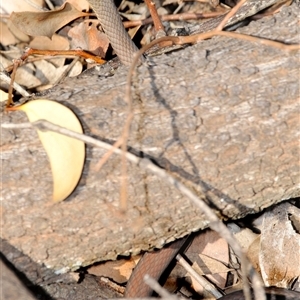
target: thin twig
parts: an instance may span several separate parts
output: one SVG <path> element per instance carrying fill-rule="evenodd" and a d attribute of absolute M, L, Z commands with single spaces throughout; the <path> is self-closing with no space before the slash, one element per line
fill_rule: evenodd
<path fill-rule="evenodd" d="M 218 31 L 224 30 L 223 29 L 227 22 L 232 16 L 236 14 L 236 13 L 239 9 L 247 0 L 240 0 L 230 11 L 224 18 L 216 28 L 215 30 Z"/>
<path fill-rule="evenodd" d="M 218 291 L 215 286 L 202 276 L 199 275 L 190 265 L 180 254 L 177 254 L 176 259 L 181 266 L 198 282 L 206 291 L 216 298 L 219 298 L 223 296 L 223 294 Z"/>
<path fill-rule="evenodd" d="M 13 82 L 13 88 L 24 97 L 29 97 L 32 95 L 29 93 L 18 84 L 19 83 Z M 12 83 L 11 82 L 11 78 L 3 72 L 0 72 L 0 81 L 2 81 L 8 84 Z"/>
<path fill-rule="evenodd" d="M 194 20 L 205 19 L 217 17 L 221 15 L 224 15 L 224 12 L 211 12 L 207 13 L 184 13 L 168 15 L 164 15 L 160 16 L 161 20 L 164 21 L 175 21 Z M 151 17 L 142 20 L 138 20 L 124 21 L 123 24 L 125 28 L 129 28 L 138 26 L 147 25 L 153 23 L 153 21 Z"/>
<path fill-rule="evenodd" d="M 11 106 L 13 103 L 13 83 L 15 82 L 16 72 L 18 67 L 20 63 L 20 60 L 14 60 L 13 65 L 13 70 L 11 74 L 11 81 L 9 87 L 8 94 L 8 98 L 6 106 L 7 107 Z"/>
<path fill-rule="evenodd" d="M 92 54 L 80 49 L 68 50 L 44 50 L 29 48 L 27 48 L 24 53 L 23 53 L 19 59 L 21 60 L 20 64 L 24 64 L 27 60 L 30 55 L 34 55 L 53 56 L 64 56 L 71 57 L 78 56 L 83 58 L 86 59 L 92 60 L 99 64 L 105 64 L 103 63 L 107 62 L 98 56 Z M 8 72 L 9 72 L 13 69 L 13 65 L 11 65 L 7 67 L 4 69 Z"/>
<path fill-rule="evenodd" d="M 144 1 L 148 8 L 152 18 L 157 35 L 159 33 L 164 33 L 164 37 L 166 35 L 164 27 L 158 14 L 157 11 L 155 4 L 155 2 L 151 0 L 144 0 Z"/>
<path fill-rule="evenodd" d="M 118 139 L 112 146 L 110 150 L 103 155 L 99 161 L 95 166 L 94 169 L 95 171 L 99 171 L 102 167 L 108 160 L 114 152 L 114 148 L 115 149 L 119 148 L 122 144 L 122 139 Z"/>
<path fill-rule="evenodd" d="M 59 79 L 58 77 L 53 84 L 53 86 L 57 85 L 58 84 L 64 79 L 66 78 L 72 69 L 79 60 L 79 57 L 75 57 L 75 59 L 73 56 L 72 62 L 69 64 L 68 65 L 66 69 L 65 68 L 61 75 L 60 73 Z"/>

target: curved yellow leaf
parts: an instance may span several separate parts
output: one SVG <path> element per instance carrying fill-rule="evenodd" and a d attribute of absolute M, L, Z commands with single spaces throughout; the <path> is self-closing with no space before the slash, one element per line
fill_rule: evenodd
<path fill-rule="evenodd" d="M 53 177 L 53 200 L 56 202 L 62 201 L 70 195 L 76 186 L 81 176 L 85 157 L 85 147 L 83 142 L 52 131 L 43 131 L 37 130 L 40 139 L 49 158 Z M 76 132 L 81 133 L 83 132 L 81 124 L 75 114 L 67 107 L 57 102 L 44 99 L 40 99 L 25 103 L 17 108 L 23 111 L 27 114 L 30 122 L 34 122 L 38 120 L 43 119 Z"/>

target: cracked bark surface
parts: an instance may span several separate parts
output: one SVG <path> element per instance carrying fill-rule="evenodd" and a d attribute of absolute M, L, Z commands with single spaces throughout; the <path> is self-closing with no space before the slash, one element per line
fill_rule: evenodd
<path fill-rule="evenodd" d="M 142 66 L 138 68 L 133 90 L 135 115 L 128 144 L 131 152 L 149 157 L 159 165 L 170 172 L 199 195 L 205 193 L 206 197 L 224 218 L 237 218 L 256 212 L 281 201 L 300 196 L 299 173 L 299 51 L 291 53 L 252 43 L 222 37 L 218 37 L 166 56 L 151 58 L 151 66 Z M 87 146 L 87 157 L 83 176 L 78 187 L 67 201 L 57 204 L 50 203 L 52 184 L 49 164 L 34 129 L 18 130 L 1 130 L 2 169 L 2 238 L 32 259 L 35 263 L 44 265 L 58 274 L 77 269 L 97 261 L 116 259 L 118 255 L 129 255 L 155 247 L 161 247 L 166 243 L 207 226 L 206 220 L 196 208 L 174 188 L 152 175 L 130 164 L 128 172 L 129 184 L 128 212 L 126 216 L 120 216 L 118 210 L 120 167 L 120 158 L 114 155 L 98 173 L 93 167 L 106 151 Z M 96 70 L 68 80 L 52 89 L 46 98 L 59 101 L 73 109 L 79 117 L 84 127 L 85 133 L 113 143 L 120 136 L 127 113 L 124 98 L 126 68 L 120 68 L 113 77 L 100 76 Z M 249 34 L 292 43 L 299 43 L 298 5 L 282 9 L 281 14 L 254 22 L 239 31 Z M 7 114 L 1 113 L 2 122 L 28 122 L 21 111 Z"/>

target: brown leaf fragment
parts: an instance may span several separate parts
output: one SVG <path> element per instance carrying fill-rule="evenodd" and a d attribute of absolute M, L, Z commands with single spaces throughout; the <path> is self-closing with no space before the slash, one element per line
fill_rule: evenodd
<path fill-rule="evenodd" d="M 43 8 L 45 7 L 45 1 L 43 0 L 32 0 L 28 1 L 20 0 L 12 0 L 8 1 L 1 1 L 0 8 L 0 13 L 3 14 L 11 14 L 12 12 L 29 11 L 39 11 Z"/>
<path fill-rule="evenodd" d="M 86 50 L 100 57 L 104 58 L 109 45 L 109 41 L 107 37 L 104 33 L 99 31 L 95 23 L 90 21 L 88 22 L 83 22 L 69 30 L 68 36 L 72 38 L 71 45 L 72 49 L 78 48 L 82 48 L 80 49 Z"/>
<path fill-rule="evenodd" d="M 8 27 L 6 23 L 2 22 L 0 22 L 1 34 L 0 39 L 0 43 L 5 46 L 6 46 L 18 43 L 17 42 L 17 39 Z"/>
<path fill-rule="evenodd" d="M 276 206 L 275 208 L 266 212 L 263 219 L 259 258 L 259 261 L 262 277 L 266 286 L 274 286 L 288 288 L 292 283 L 300 274 L 300 235 L 295 230 L 291 221 L 291 216 L 295 214 L 299 216 L 300 210 L 291 204 L 287 202 Z"/>
<path fill-rule="evenodd" d="M 18 28 L 25 33 L 32 36 L 46 36 L 51 38 L 54 33 L 61 28 L 70 22 L 77 18 L 89 15 L 89 13 L 81 12 L 74 8 L 70 3 L 66 2 L 66 3 L 56 10 L 48 12 L 21 12 L 17 13 L 13 12 L 10 17 L 10 19 L 14 24 Z"/>
<path fill-rule="evenodd" d="M 247 253 L 247 255 L 253 266 L 258 272 L 260 272 L 259 263 L 259 259 L 260 241 L 260 236 L 258 236 L 249 247 Z"/>
<path fill-rule="evenodd" d="M 120 284 L 127 282 L 131 274 L 133 269 L 136 265 L 141 256 L 134 256 L 136 257 L 132 257 L 128 260 L 129 259 L 120 259 L 116 261 L 108 261 L 88 268 L 88 273 L 96 276 L 107 277 Z"/>
<path fill-rule="evenodd" d="M 69 44 L 68 39 L 57 34 L 54 34 L 51 39 L 45 36 L 40 36 L 33 38 L 31 42 L 29 43 L 29 47 L 41 50 L 69 50 Z"/>
<path fill-rule="evenodd" d="M 28 43 L 30 41 L 30 37 L 21 30 L 16 27 L 10 19 L 8 19 L 7 22 L 7 27 L 10 32 L 15 38 L 15 44 L 19 42 L 23 42 Z M 1 36 L 1 40 L 2 42 L 2 38 Z M 0 29 L 3 30 L 3 28 Z M 2 27 L 2 24 L 1 25 Z"/>
<path fill-rule="evenodd" d="M 227 242 L 218 235 L 215 231 L 207 230 L 196 236 L 192 244 L 186 253 L 190 260 L 194 262 L 194 267 L 202 274 L 206 275 L 210 280 L 221 288 L 225 287 L 226 280 L 229 269 L 225 266 L 229 264 L 229 251 Z M 199 292 L 203 292 L 203 289 L 195 282 L 193 282 L 194 288 Z"/>

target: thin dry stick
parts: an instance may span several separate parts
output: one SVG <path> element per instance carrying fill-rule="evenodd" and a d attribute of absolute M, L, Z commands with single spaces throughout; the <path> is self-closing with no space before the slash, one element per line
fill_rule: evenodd
<path fill-rule="evenodd" d="M 11 81 L 9 87 L 8 94 L 8 98 L 7 102 L 6 107 L 8 107 L 13 104 L 13 86 L 13 82 L 14 84 L 17 69 L 20 63 L 20 60 L 14 60 L 13 65 L 13 70 L 11 76 Z"/>
<path fill-rule="evenodd" d="M 223 294 L 218 291 L 215 286 L 202 276 L 200 276 L 180 254 L 177 254 L 176 259 L 181 266 L 183 266 L 186 271 L 207 291 L 213 296 L 218 299 L 219 298 L 223 296 Z"/>
<path fill-rule="evenodd" d="M 191 36 L 182 37 L 178 37 L 178 39 L 177 43 L 181 44 L 190 43 L 195 43 L 200 41 L 203 40 L 211 38 L 214 36 L 225 36 L 230 38 L 234 38 L 243 40 L 260 44 L 271 47 L 277 48 L 281 50 L 290 51 L 300 50 L 300 44 L 284 44 L 284 43 L 271 40 L 259 37 L 256 37 L 243 34 L 235 32 L 219 31 L 214 30 L 214 31 L 199 34 Z"/>
<path fill-rule="evenodd" d="M 114 152 L 115 149 L 119 148 L 122 144 L 123 140 L 122 139 L 118 139 L 113 145 L 109 151 L 104 154 L 96 165 L 94 169 L 97 171 L 99 171 L 102 167 L 108 160 Z"/>
<path fill-rule="evenodd" d="M 157 10 L 155 6 L 155 3 L 151 0 L 144 0 L 144 1 L 148 8 L 152 18 L 157 35 L 159 33 L 164 33 L 164 37 L 166 35 L 165 32 L 165 30 L 160 18 L 157 12 Z"/>
<path fill-rule="evenodd" d="M 209 206 L 205 202 L 205 192 L 203 192 L 198 196 L 191 191 L 186 186 L 169 174 L 166 171 L 155 165 L 148 159 L 144 158 L 140 158 L 130 153 L 126 152 L 125 153 L 119 149 L 115 149 L 114 152 L 119 155 L 125 156 L 128 160 L 142 168 L 149 171 L 165 181 L 169 184 L 177 189 L 199 208 L 200 210 L 205 216 L 208 221 L 208 226 L 212 229 L 219 233 L 220 236 L 225 239 L 239 258 L 241 259 L 241 263 L 246 269 L 253 279 L 252 281 L 259 285 L 261 281 L 257 273 L 247 258 L 238 242 L 230 231 L 217 216 Z M 86 143 L 109 150 L 113 147 L 111 145 L 88 136 L 67 129 L 44 120 L 40 120 L 32 123 L 14 124 L 1 124 L 1 127 L 6 129 L 17 128 L 28 128 L 33 126 L 40 130 L 49 130 L 63 134 L 70 137 L 78 139 Z M 260 299 L 264 299 L 264 290 Z"/>
<path fill-rule="evenodd" d="M 247 0 L 242 0 L 238 2 L 230 11 L 224 18 L 216 28 L 215 30 L 219 31 L 223 30 L 223 29 L 227 22 L 232 16 L 236 14 L 236 13 L 239 9 Z"/>
<path fill-rule="evenodd" d="M 13 88 L 18 92 L 24 97 L 29 97 L 32 95 L 29 93 L 23 88 L 18 84 L 15 82 L 13 82 Z M 4 82 L 8 84 L 12 83 L 11 82 L 11 78 L 3 72 L 1 70 L 0 73 L 0 81 Z"/>
<path fill-rule="evenodd" d="M 122 160 L 121 158 L 122 164 L 120 194 L 120 203 L 121 209 L 124 213 L 125 212 L 127 208 L 127 188 L 128 184 L 127 175 L 127 163 L 125 154 L 127 151 L 127 142 L 129 134 L 131 123 L 133 119 L 134 115 L 132 110 L 131 103 L 128 106 L 129 113 L 126 120 L 123 131 L 122 136 L 122 144 L 121 148 L 124 154 L 122 156 Z"/>
<path fill-rule="evenodd" d="M 224 15 L 224 12 L 212 12 L 208 13 L 184 13 L 160 16 L 161 21 L 172 21 L 195 20 L 211 18 L 221 16 L 219 15 Z M 136 20 L 122 22 L 125 28 L 129 28 L 143 25 L 147 25 L 153 23 L 153 21 L 151 17 L 146 19 L 140 20 Z"/>
<path fill-rule="evenodd" d="M 56 80 L 53 84 L 54 86 L 60 83 L 63 79 L 67 77 L 67 76 L 71 70 L 79 60 L 79 57 L 75 57 L 75 58 L 73 57 L 72 61 L 62 73 Z"/>
<path fill-rule="evenodd" d="M 94 61 L 99 64 L 105 64 L 103 63 L 107 62 L 98 56 L 89 53 L 85 51 L 80 49 L 70 50 L 42 50 L 30 48 L 28 48 L 22 55 L 19 59 L 21 60 L 20 65 L 25 63 L 30 55 L 54 56 L 74 57 L 75 56 L 82 57 L 85 59 L 89 59 Z M 9 72 L 13 70 L 13 65 L 11 65 L 7 67 L 4 69 L 8 72 Z"/>

